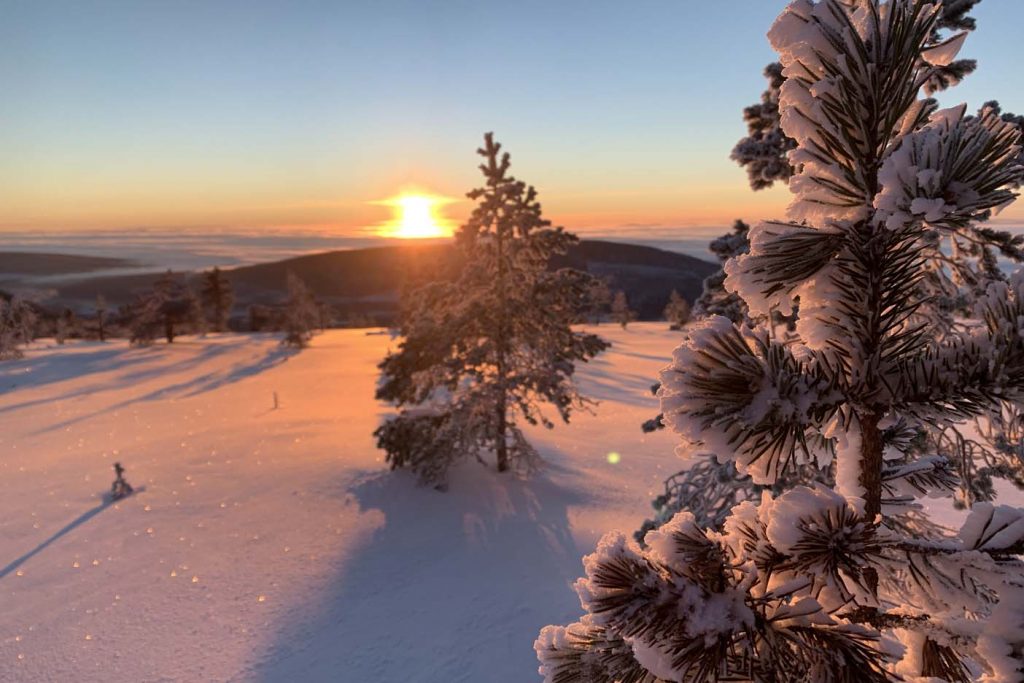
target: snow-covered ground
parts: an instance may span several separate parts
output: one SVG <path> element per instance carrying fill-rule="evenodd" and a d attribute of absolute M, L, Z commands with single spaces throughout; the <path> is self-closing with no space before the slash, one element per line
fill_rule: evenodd
<path fill-rule="evenodd" d="M 420 487 L 406 474 L 388 472 L 370 434 L 390 408 L 373 400 L 377 368 L 392 339 L 360 330 L 331 331 L 315 338 L 310 349 L 287 352 L 271 336 L 215 335 L 136 350 L 121 342 L 37 346 L 23 359 L 0 366 L 0 681 L 189 681 L 514 682 L 537 680 L 532 643 L 541 625 L 574 621 L 581 611 L 571 584 L 581 573 L 580 559 L 606 530 L 638 528 L 665 476 L 678 468 L 672 434 L 643 435 L 639 425 L 658 411 L 649 389 L 679 338 L 662 323 L 596 328 L 614 347 L 579 371 L 585 392 L 601 401 L 594 415 L 579 415 L 571 425 L 529 433 L 548 463 L 540 473 L 524 481 L 468 463 L 456 472 L 446 493 Z M 117 504 L 103 504 L 118 460 L 139 493 Z"/>

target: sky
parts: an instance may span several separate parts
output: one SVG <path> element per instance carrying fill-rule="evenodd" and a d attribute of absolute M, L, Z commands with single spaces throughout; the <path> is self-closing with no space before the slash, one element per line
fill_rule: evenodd
<path fill-rule="evenodd" d="M 490 130 L 512 155 L 512 172 L 537 187 L 549 219 L 581 232 L 642 235 L 729 225 L 733 219 L 781 218 L 789 196 L 784 187 L 754 194 L 728 152 L 746 130 L 740 112 L 764 90 L 763 65 L 775 59 L 764 35 L 784 3 L 776 0 L 496 1 L 171 1 L 0 0 L 0 231 L 159 228 L 320 229 L 340 235 L 364 235 L 389 219 L 393 207 L 382 201 L 408 190 L 459 198 L 480 182 L 475 151 Z M 1024 112 L 1024 73 L 1018 66 L 1019 27 L 1024 24 L 1024 4 L 1018 0 L 984 0 L 974 13 L 980 25 L 961 54 L 980 60 L 979 72 L 942 98 L 945 105 L 966 101 L 972 107 L 997 98 L 1007 110 Z M 466 215 L 471 204 L 463 199 L 442 208 L 455 222 Z M 1004 220 L 1024 222 L 1024 205 L 1007 210 Z"/>

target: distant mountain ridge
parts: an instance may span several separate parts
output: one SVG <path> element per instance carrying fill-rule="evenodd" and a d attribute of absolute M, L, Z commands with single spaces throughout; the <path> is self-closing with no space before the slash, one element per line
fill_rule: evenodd
<path fill-rule="evenodd" d="M 317 297 L 331 304 L 341 319 L 354 316 L 368 317 L 385 322 L 393 318 L 402 286 L 430 279 L 451 277 L 457 269 L 459 254 L 452 243 L 405 244 L 323 252 L 223 270 L 235 289 L 239 309 L 252 305 L 275 305 L 284 300 L 286 273 L 293 272 L 305 281 Z M 625 291 L 632 307 L 643 320 L 659 318 L 672 288 L 691 301 L 700 295 L 703 278 L 719 269 L 717 265 L 691 256 L 646 246 L 600 240 L 583 240 L 563 256 L 552 259 L 551 268 L 573 267 L 607 279 L 612 289 Z M 101 294 L 113 305 L 125 303 L 152 285 L 156 275 L 148 273 L 71 279 L 54 284 L 47 304 L 73 307 L 88 311 L 97 294 Z M 12 282 L 9 275 L 4 285 L 10 288 Z"/>

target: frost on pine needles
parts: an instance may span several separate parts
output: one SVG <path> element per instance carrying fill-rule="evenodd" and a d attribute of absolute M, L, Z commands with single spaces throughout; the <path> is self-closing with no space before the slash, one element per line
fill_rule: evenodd
<path fill-rule="evenodd" d="M 718 316 L 694 326 L 661 378 L 664 421 L 682 437 L 682 454 L 713 454 L 761 484 L 770 485 L 800 466 L 834 467 L 836 487 L 803 486 L 736 505 L 717 530 L 703 529 L 685 510 L 647 537 L 644 550 L 612 534 L 584 562 L 586 575 L 576 586 L 587 615 L 570 627 L 546 627 L 536 645 L 546 681 L 892 681 L 896 680 L 1021 681 L 1024 512 L 1004 506 L 975 505 L 958 535 L 941 534 L 916 501 L 922 496 L 947 495 L 958 485 L 951 462 L 934 454 L 917 455 L 906 435 L 919 428 L 954 431 L 961 422 L 1024 403 L 1024 278 L 992 282 L 978 302 L 981 324 L 937 333 L 929 323 L 936 298 L 929 279 L 939 241 L 977 236 L 976 225 L 1010 202 L 1024 177 L 1017 129 L 991 112 L 967 118 L 962 107 L 941 111 L 920 96 L 930 88 L 938 70 L 954 63 L 962 37 L 936 40 L 940 20 L 948 16 L 941 3 L 922 0 L 796 0 L 786 8 L 768 35 L 783 64 L 780 107 L 784 132 L 793 139 L 790 222 L 766 222 L 751 230 L 751 249 L 728 263 L 726 287 L 740 296 L 758 320 L 741 326 Z M 771 313 L 797 311 L 796 334 L 778 340 Z"/>

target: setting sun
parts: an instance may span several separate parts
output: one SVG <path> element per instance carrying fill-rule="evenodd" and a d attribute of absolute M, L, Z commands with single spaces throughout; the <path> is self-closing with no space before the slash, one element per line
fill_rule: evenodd
<path fill-rule="evenodd" d="M 382 203 L 394 208 L 396 216 L 382 228 L 381 234 L 385 236 L 404 239 L 418 239 L 448 237 L 453 234 L 448 221 L 438 215 L 436 207 L 452 201 L 446 198 L 422 194 L 403 194 Z"/>

